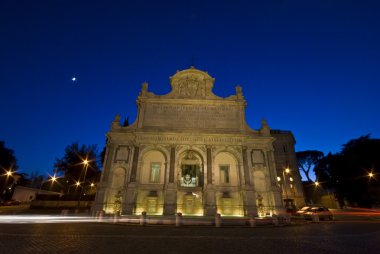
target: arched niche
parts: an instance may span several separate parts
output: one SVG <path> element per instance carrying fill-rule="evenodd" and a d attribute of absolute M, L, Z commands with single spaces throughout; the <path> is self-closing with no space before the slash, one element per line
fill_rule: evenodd
<path fill-rule="evenodd" d="M 235 186 L 239 184 L 238 167 L 237 159 L 236 159 L 234 155 L 228 152 L 220 152 L 215 156 L 214 163 L 214 175 L 215 179 L 214 180 L 217 185 Z"/>
<path fill-rule="evenodd" d="M 179 156 L 178 171 L 178 182 L 179 186 L 186 188 L 191 188 L 202 187 L 203 185 L 204 173 L 203 160 L 200 154 L 193 150 L 188 150 L 184 152 Z"/>
<path fill-rule="evenodd" d="M 164 183 L 166 160 L 164 155 L 161 151 L 157 150 L 152 150 L 145 152 L 142 157 L 142 159 L 140 171 L 140 182 L 144 184 L 160 184 Z"/>

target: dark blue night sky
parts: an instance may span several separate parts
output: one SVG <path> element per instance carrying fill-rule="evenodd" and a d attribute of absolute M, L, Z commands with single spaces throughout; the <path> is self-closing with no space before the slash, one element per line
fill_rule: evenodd
<path fill-rule="evenodd" d="M 168 78 L 178 70 L 187 68 L 192 64 L 191 57 L 195 57 L 195 67 L 209 72 L 216 80 L 214 91 L 218 96 L 227 96 L 235 93 L 235 85 L 240 84 L 248 104 L 246 113 L 248 125 L 258 129 L 264 116 L 271 128 L 291 130 L 297 139 L 297 150 L 317 149 L 327 153 L 340 151 L 341 145 L 349 140 L 369 133 L 375 138 L 380 138 L 380 45 L 380 4 L 376 1 L 165 1 L 81 1 L 60 0 L 33 1 L 1 0 L 0 5 L 0 92 L 1 98 L 0 139 L 15 151 L 22 172 L 38 171 L 43 174 L 52 172 L 55 158 L 62 156 L 65 147 L 75 141 L 86 144 L 98 144 L 99 150 L 103 148 L 106 134 L 116 113 L 130 117 L 130 122 L 134 121 L 137 109 L 135 103 L 143 81 L 148 81 L 150 91 L 160 94 L 168 93 L 170 87 Z M 73 75 L 78 79 L 72 83 Z"/>

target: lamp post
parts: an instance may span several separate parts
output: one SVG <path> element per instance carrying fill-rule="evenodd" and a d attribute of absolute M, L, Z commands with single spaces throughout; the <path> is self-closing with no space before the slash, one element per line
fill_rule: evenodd
<path fill-rule="evenodd" d="M 1 197 L 5 192 L 6 194 L 6 189 L 8 181 L 9 178 L 12 177 L 13 177 L 13 173 L 11 169 L 10 170 L 6 170 L 6 173 L 3 175 L 7 177 L 6 178 L 3 186 L 2 187 L 0 195 Z"/>

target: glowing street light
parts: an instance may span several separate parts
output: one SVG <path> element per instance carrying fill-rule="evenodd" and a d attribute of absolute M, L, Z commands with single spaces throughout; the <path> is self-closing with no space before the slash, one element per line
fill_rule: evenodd
<path fill-rule="evenodd" d="M 319 182 L 317 181 L 314 183 L 317 188 L 319 186 Z"/>
<path fill-rule="evenodd" d="M 6 171 L 6 174 L 8 177 L 13 175 L 13 173 L 10 169 L 9 171 Z"/>
<path fill-rule="evenodd" d="M 369 178 L 371 178 L 375 175 L 371 172 L 368 174 Z"/>
<path fill-rule="evenodd" d="M 50 180 L 54 183 L 56 180 L 57 182 L 57 178 L 54 174 L 53 177 L 52 175 Z"/>
<path fill-rule="evenodd" d="M 79 187 L 81 183 L 79 182 L 81 181 L 77 181 L 76 184 L 77 187 Z"/>
<path fill-rule="evenodd" d="M 90 186 L 93 187 L 94 187 L 94 183 L 91 183 Z"/>

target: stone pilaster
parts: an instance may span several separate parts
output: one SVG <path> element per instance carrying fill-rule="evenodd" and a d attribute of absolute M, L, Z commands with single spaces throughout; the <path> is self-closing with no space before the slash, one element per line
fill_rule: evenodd
<path fill-rule="evenodd" d="M 108 144 L 107 144 L 105 160 L 105 163 L 103 167 L 103 171 L 101 179 L 101 182 L 107 182 L 110 174 L 112 164 L 116 146 L 115 144 L 110 143 Z"/>
<path fill-rule="evenodd" d="M 207 157 L 207 164 L 206 162 L 207 168 L 207 185 L 204 192 L 204 215 L 207 216 L 215 216 L 216 214 L 217 209 L 216 202 L 216 192 L 215 187 L 212 180 L 212 172 L 213 168 L 212 163 L 212 150 L 210 146 L 207 146 L 207 151 L 206 149 Z"/>
<path fill-rule="evenodd" d="M 250 185 L 250 178 L 248 162 L 247 155 L 247 148 L 245 147 L 243 147 L 242 151 L 243 165 L 244 179 L 245 185 Z"/>
<path fill-rule="evenodd" d="M 163 214 L 166 215 L 175 215 L 176 210 L 177 196 L 177 192 L 175 183 L 169 183 L 166 188 L 164 194 L 165 196 L 164 201 L 164 205 Z"/>
<path fill-rule="evenodd" d="M 128 186 L 128 187 L 124 193 L 123 197 L 122 212 L 123 214 L 128 215 L 132 215 L 134 212 L 136 205 L 136 187 L 134 183 L 130 183 Z"/>
<path fill-rule="evenodd" d="M 133 157 L 132 168 L 130 178 L 130 182 L 136 182 L 136 178 L 138 162 L 139 154 L 139 147 L 137 146 L 135 146 L 134 151 Z"/>
<path fill-rule="evenodd" d="M 171 147 L 170 154 L 170 161 L 169 178 L 169 183 L 174 183 L 175 166 L 175 147 L 173 147 L 175 146 Z"/>
<path fill-rule="evenodd" d="M 276 214 L 280 214 L 285 213 L 285 209 L 283 205 L 282 195 L 277 185 L 276 178 L 277 174 L 276 173 L 274 156 L 273 155 L 273 150 L 268 150 L 266 154 L 267 154 L 267 157 L 269 172 L 271 176 L 271 188 L 273 195 L 274 206 L 275 212 Z"/>
<path fill-rule="evenodd" d="M 211 151 L 211 147 L 207 147 L 207 184 L 212 184 L 212 160 Z"/>

